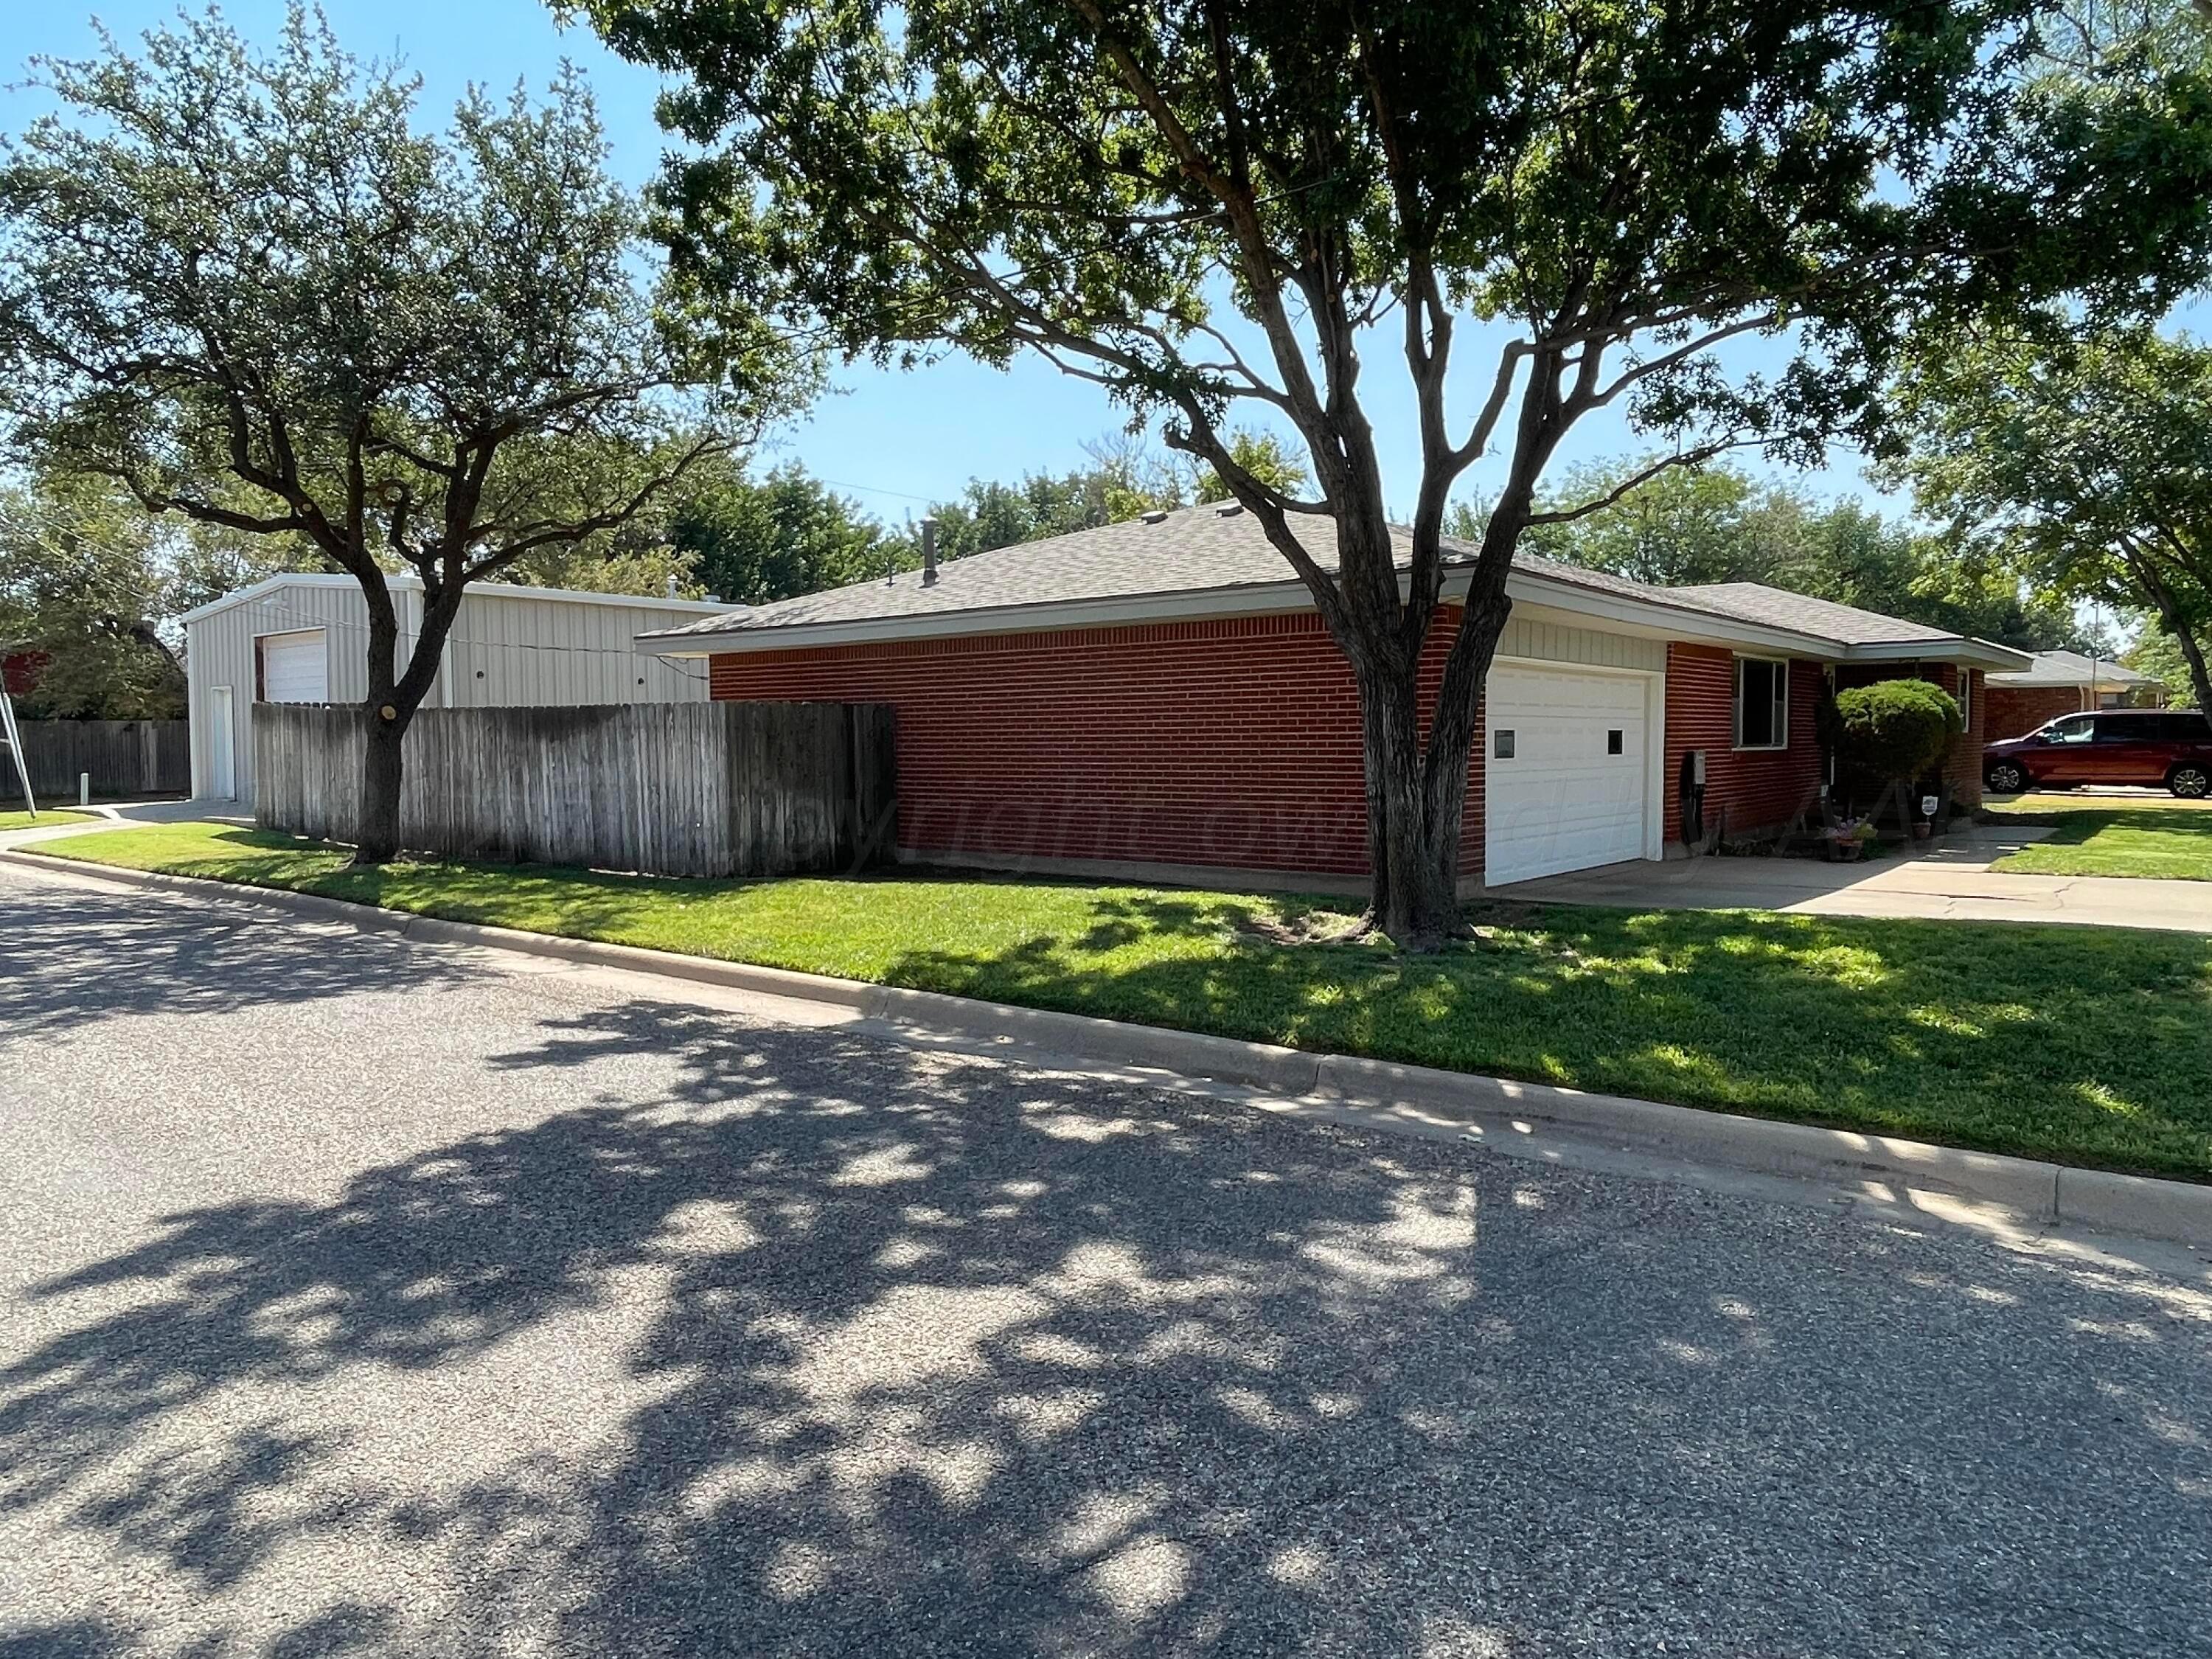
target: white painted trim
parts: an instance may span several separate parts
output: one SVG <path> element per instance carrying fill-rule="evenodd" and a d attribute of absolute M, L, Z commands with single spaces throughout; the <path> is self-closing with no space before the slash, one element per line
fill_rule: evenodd
<path fill-rule="evenodd" d="M 487 581 L 469 583 L 464 597 L 536 599 L 647 609 L 703 617 L 728 615 L 735 608 L 726 604 L 580 590 L 561 590 Z M 220 597 L 183 614 L 179 620 L 188 624 L 289 586 L 359 589 L 359 583 L 349 574 L 302 572 L 281 573 Z M 397 592 L 421 591 L 421 579 L 410 574 L 387 574 L 386 586 Z"/>

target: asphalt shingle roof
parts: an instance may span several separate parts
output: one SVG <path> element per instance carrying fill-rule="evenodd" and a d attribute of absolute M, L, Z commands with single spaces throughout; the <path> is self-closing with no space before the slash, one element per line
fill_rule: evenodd
<path fill-rule="evenodd" d="M 993 550 L 944 563 L 933 586 L 916 571 L 730 612 L 646 636 L 667 639 L 892 619 L 1093 600 L 1279 585 L 1294 579 L 1290 568 L 1254 516 L 1203 506 Z M 1516 557 L 1516 571 L 1544 580 L 1732 621 L 1762 624 L 1850 645 L 1947 641 L 1955 635 L 1748 582 L 1668 589 L 1526 555 Z M 1447 567 L 1472 563 L 1479 551 L 1473 544 L 1447 538 L 1443 546 Z M 1337 562 L 1332 536 L 1302 538 L 1325 569 Z M 1396 529 L 1401 568 L 1410 562 L 1410 533 Z"/>
<path fill-rule="evenodd" d="M 1690 586 L 1655 591 L 1676 602 L 1772 627 L 1805 633 L 1851 645 L 1881 645 L 1949 641 L 1960 636 L 1945 630 L 1756 583 L 1739 582 Z"/>
<path fill-rule="evenodd" d="M 2109 659 L 2094 660 L 2085 654 L 2067 650 L 2034 653 L 2032 666 L 2022 672 L 1990 674 L 1989 684 L 2013 688 L 2088 686 L 2093 671 L 2100 684 L 2115 686 L 2160 684 L 2157 678 L 2129 669 Z"/>

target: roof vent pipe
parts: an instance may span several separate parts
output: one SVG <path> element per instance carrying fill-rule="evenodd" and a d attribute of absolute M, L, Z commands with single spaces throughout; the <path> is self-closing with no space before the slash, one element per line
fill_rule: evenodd
<path fill-rule="evenodd" d="M 920 522 L 921 545 L 922 562 L 922 584 L 925 587 L 937 585 L 939 575 L 936 554 L 935 535 L 937 522 L 933 517 L 926 516 Z"/>

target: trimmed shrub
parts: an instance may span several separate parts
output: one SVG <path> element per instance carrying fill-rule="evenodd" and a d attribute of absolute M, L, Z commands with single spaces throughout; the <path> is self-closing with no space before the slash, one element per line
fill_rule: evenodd
<path fill-rule="evenodd" d="M 1939 764 L 1949 746 L 1964 730 L 1964 719 L 1956 700 L 1936 685 L 1917 678 L 1899 678 L 1844 690 L 1835 699 L 1840 757 L 1850 769 L 1881 784 L 1910 786 Z"/>

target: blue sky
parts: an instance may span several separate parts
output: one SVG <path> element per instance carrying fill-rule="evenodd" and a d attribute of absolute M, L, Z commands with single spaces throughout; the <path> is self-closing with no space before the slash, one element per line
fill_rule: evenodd
<path fill-rule="evenodd" d="M 776 456 L 794 458 L 890 520 L 919 513 L 924 501 L 953 495 L 970 477 L 1005 477 L 1083 465 L 1085 444 L 1115 432 L 1123 418 L 1101 390 L 1030 360 L 1004 374 L 956 356 L 909 374 L 859 366 L 838 370 L 835 392 L 776 438 Z M 401 56 L 424 79 L 423 119 L 440 118 L 471 80 L 503 91 L 520 78 L 541 89 L 565 57 L 585 69 L 599 97 L 619 176 L 641 186 L 657 172 L 664 141 L 652 113 L 658 79 L 611 56 L 581 27 L 562 31 L 540 0 L 325 0 L 339 40 L 360 56 Z M 9 88 L 0 97 L 0 130 L 15 131 L 44 106 L 37 93 L 21 87 L 25 61 L 36 54 L 88 55 L 94 46 L 91 16 L 127 40 L 176 14 L 173 0 L 115 0 L 93 12 L 68 4 L 15 5 L 0 21 L 0 67 Z M 1363 378 L 1383 451 L 1388 486 L 1394 507 L 1409 506 L 1418 477 L 1409 394 L 1390 341 L 1377 339 Z M 1557 464 L 1640 453 L 1645 447 L 1616 411 L 1601 411 L 1581 425 Z M 1455 407 L 1471 414 L 1495 359 L 1479 331 L 1465 330 L 1455 344 Z M 252 40 L 272 39 L 283 15 L 283 0 L 232 0 L 224 12 Z M 1848 453 L 1837 453 L 1829 469 L 1805 481 L 1821 494 L 1875 495 Z M 1480 470 L 1467 481 L 1472 495 L 1486 482 Z"/>

